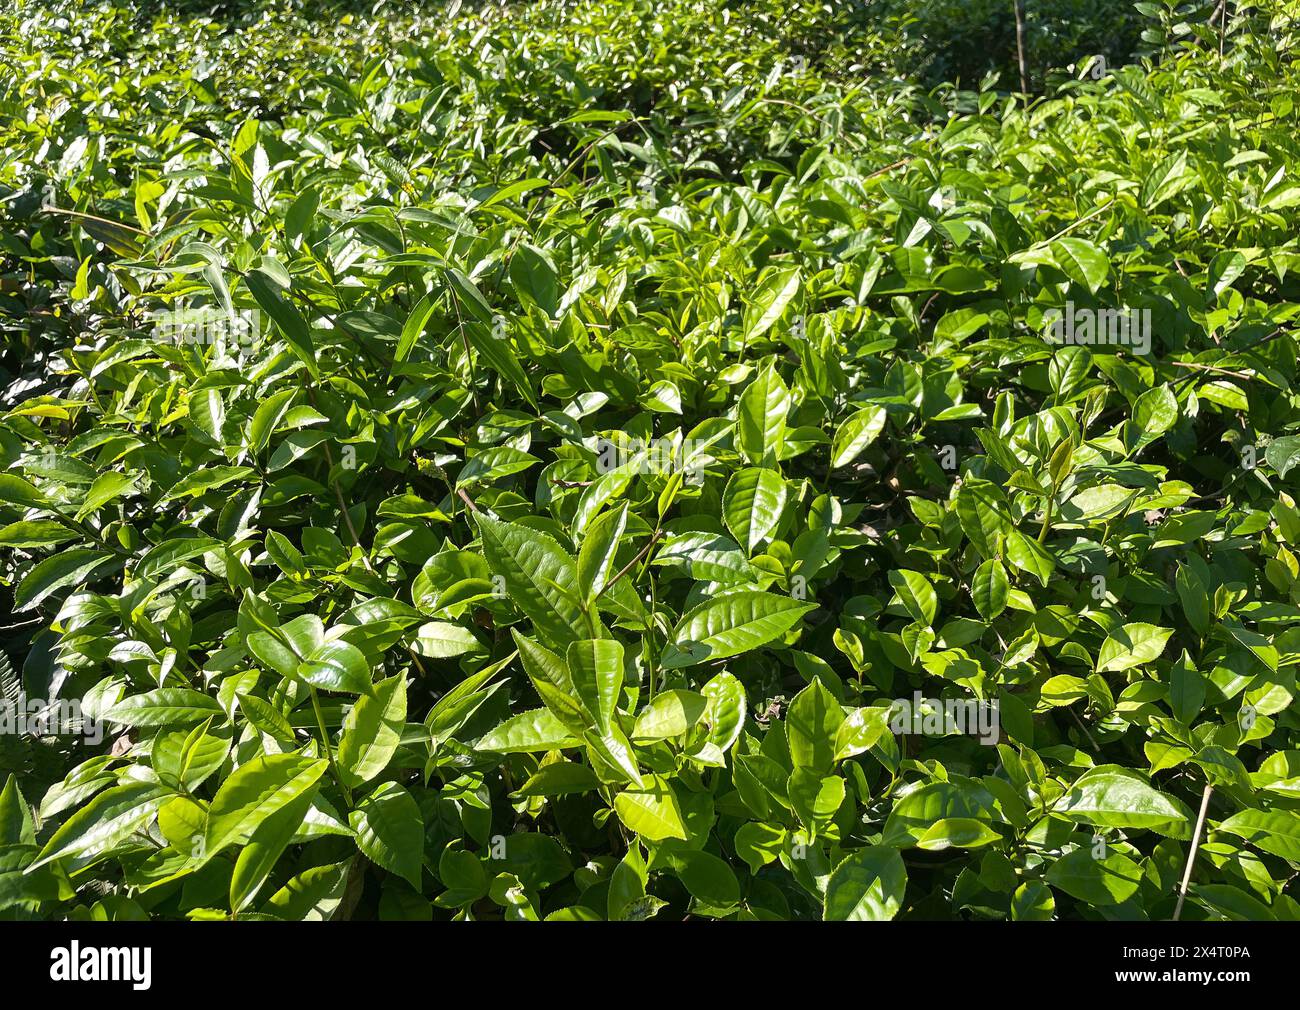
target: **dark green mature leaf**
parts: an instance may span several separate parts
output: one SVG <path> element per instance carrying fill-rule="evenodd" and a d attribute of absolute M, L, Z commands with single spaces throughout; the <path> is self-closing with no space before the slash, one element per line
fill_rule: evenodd
<path fill-rule="evenodd" d="M 320 375 L 309 325 L 277 282 L 260 268 L 245 275 L 245 281 L 252 295 L 285 337 L 296 356 L 301 360 L 314 379 L 319 379 Z"/>
<path fill-rule="evenodd" d="M 1136 893 L 1141 882 L 1141 869 L 1132 859 L 1117 851 L 1109 851 L 1103 858 L 1097 858 L 1089 847 L 1077 849 L 1058 860 L 1047 870 L 1046 879 L 1054 887 L 1087 904 L 1100 907 L 1119 904 L 1129 899 Z"/>
<path fill-rule="evenodd" d="M 76 549 L 61 552 L 42 561 L 32 568 L 19 585 L 13 596 L 14 612 L 22 612 L 38 605 L 52 594 L 62 589 L 78 585 L 85 580 L 112 556 L 106 552 L 92 550 Z"/>
<path fill-rule="evenodd" d="M 664 653 L 663 666 L 673 669 L 724 658 L 755 649 L 779 637 L 795 625 L 804 614 L 816 608 L 816 604 L 804 603 L 759 591 L 741 591 L 717 597 L 686 613 L 673 631 L 673 643 Z"/>
<path fill-rule="evenodd" d="M 484 554 L 492 570 L 503 577 L 510 599 L 533 623 L 538 632 L 551 643 L 562 646 L 587 634 L 589 627 L 577 602 L 577 571 L 575 561 L 549 536 L 516 524 L 501 522 L 480 514 L 476 518 L 482 538 Z"/>

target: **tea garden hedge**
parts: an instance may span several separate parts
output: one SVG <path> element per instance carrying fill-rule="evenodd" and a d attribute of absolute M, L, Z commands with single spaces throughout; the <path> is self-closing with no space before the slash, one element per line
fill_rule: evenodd
<path fill-rule="evenodd" d="M 1300 25 L 1296 3 L 1124 5 L 1119 15 L 1026 3 L 1033 73 L 1023 94 L 999 10 L 997 53 L 945 45 L 899 27 L 897 6 L 686 0 L 555 0 L 503 5 L 169 5 L 21 1 L 0 16 L 0 612 L 0 919 L 1298 919 L 1300 728 L 1293 705 L 1300 654 L 1300 400 L 1295 393 L 1300 271 Z"/>

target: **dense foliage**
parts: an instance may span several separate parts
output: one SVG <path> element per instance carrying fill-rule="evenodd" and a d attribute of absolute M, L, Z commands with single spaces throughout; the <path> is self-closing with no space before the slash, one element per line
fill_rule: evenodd
<path fill-rule="evenodd" d="M 0 382 L 0 646 L 0 918 L 1171 918 L 1195 836 L 1183 918 L 1296 919 L 1300 847 L 1300 725 L 1292 705 L 1300 656 L 1300 411 L 1294 319 L 1300 303 L 1297 5 L 1139 5 L 1096 29 L 1146 32 L 1144 61 L 1089 72 L 1089 21 L 1071 21 L 1050 91 L 1027 97 L 1003 74 L 934 89 L 894 75 L 903 27 L 834 5 L 696 0 L 583 0 L 423 12 L 396 6 L 193 10 L 25 1 L 0 17 Z M 1047 45 L 1035 48 L 1035 87 L 1047 87 Z"/>

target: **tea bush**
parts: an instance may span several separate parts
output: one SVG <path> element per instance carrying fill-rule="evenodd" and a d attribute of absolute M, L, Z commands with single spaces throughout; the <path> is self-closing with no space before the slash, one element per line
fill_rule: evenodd
<path fill-rule="evenodd" d="M 0 918 L 770 919 L 1295 919 L 1300 845 L 1300 726 L 1292 705 L 1300 647 L 1300 401 L 1297 397 L 1297 5 L 1234 6 L 1223 24 L 1173 6 L 1137 4 L 1152 56 L 1061 78 L 1039 97 L 891 77 L 897 31 L 815 3 L 595 0 L 438 9 L 393 4 L 182 7 L 21 1 L 5 15 L 0 99 L 0 380 L 0 597 L 13 613 L 0 633 Z"/>

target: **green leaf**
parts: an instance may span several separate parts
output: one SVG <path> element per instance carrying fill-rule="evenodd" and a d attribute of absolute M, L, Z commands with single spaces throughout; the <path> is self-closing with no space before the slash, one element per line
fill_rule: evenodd
<path fill-rule="evenodd" d="M 880 846 L 868 846 L 851 853 L 837 865 L 827 881 L 823 912 L 823 921 L 887 921 L 893 919 L 902 908 L 907 884 L 907 872 L 900 854 L 896 849 Z"/>
<path fill-rule="evenodd" d="M 562 658 L 516 630 L 512 628 L 512 634 L 519 649 L 521 662 L 527 675 L 546 706 L 562 725 L 580 734 L 589 727 L 591 720 L 577 698 L 577 693 L 565 662 Z"/>
<path fill-rule="evenodd" d="M 948 781 L 932 781 L 909 791 L 896 801 L 887 819 L 882 838 L 883 844 L 901 847 L 915 845 L 936 822 L 952 818 L 988 820 L 985 795 L 971 785 Z"/>
<path fill-rule="evenodd" d="M 416 303 L 403 327 L 394 355 L 394 362 L 399 364 L 405 361 L 421 335 L 436 306 L 436 302 L 431 295 L 426 294 Z"/>
<path fill-rule="evenodd" d="M 934 588 L 927 577 L 916 571 L 895 569 L 888 573 L 889 584 L 895 589 L 904 607 L 913 619 L 927 626 L 932 625 L 937 613 L 938 600 Z"/>
<path fill-rule="evenodd" d="M 439 861 L 438 877 L 447 889 L 434 900 L 439 907 L 452 908 L 461 907 L 483 898 L 488 893 L 489 881 L 481 861 L 475 854 L 449 846 L 444 849 Z"/>
<path fill-rule="evenodd" d="M 294 305 L 285 297 L 279 284 L 264 269 L 256 269 L 245 275 L 245 283 L 262 310 L 268 314 L 285 337 L 295 355 L 303 362 L 313 379 L 320 380 L 320 375 L 309 325 Z"/>
<path fill-rule="evenodd" d="M 160 806 L 172 794 L 166 787 L 150 782 L 129 782 L 102 791 L 78 810 L 52 835 L 29 868 L 33 870 L 57 860 L 68 861 L 70 870 L 91 864 L 148 825 L 154 818 Z"/>
<path fill-rule="evenodd" d="M 510 278 L 517 292 L 536 305 L 548 316 L 553 317 L 557 314 L 559 299 L 559 283 L 555 267 L 546 251 L 527 243 L 521 243 L 515 251 L 510 263 Z"/>
<path fill-rule="evenodd" d="M 1169 693 L 1170 707 L 1177 719 L 1186 726 L 1191 726 L 1196 717 L 1200 713 L 1206 694 L 1203 676 L 1192 663 L 1188 655 L 1185 651 L 1179 662 L 1170 670 Z"/>
<path fill-rule="evenodd" d="M 120 497 L 135 485 L 138 478 L 134 475 L 109 471 L 98 476 L 89 488 L 81 505 L 73 518 L 79 522 L 98 511 L 102 507 Z"/>
<path fill-rule="evenodd" d="M 1036 542 L 1015 529 L 1010 529 L 1006 535 L 1006 558 L 1017 568 L 1036 577 L 1042 586 L 1047 586 L 1055 567 L 1052 557 Z"/>
<path fill-rule="evenodd" d="M 301 660 L 293 648 L 271 632 L 258 631 L 249 634 L 246 641 L 250 652 L 263 664 L 287 677 L 296 677 Z"/>
<path fill-rule="evenodd" d="M 498 446 L 486 450 L 470 458 L 462 468 L 457 479 L 457 486 L 464 488 L 481 483 L 491 483 L 503 477 L 529 469 L 539 461 L 536 457 L 517 449 L 507 446 Z"/>
<path fill-rule="evenodd" d="M 328 761 L 297 754 L 278 754 L 255 757 L 240 766 L 220 785 L 209 807 L 204 832 L 204 852 L 207 858 L 214 857 L 230 844 L 245 845 L 260 824 L 273 814 L 313 788 L 328 766 Z"/>
<path fill-rule="evenodd" d="M 76 538 L 77 534 L 61 523 L 51 520 L 16 521 L 0 528 L 0 547 L 12 548 L 45 547 L 53 546 Z"/>
<path fill-rule="evenodd" d="M 18 786 L 16 774 L 9 774 L 4 788 L 0 793 L 0 846 L 24 844 L 35 844 L 35 831 L 30 811 Z"/>
<path fill-rule="evenodd" d="M 768 274 L 760 285 L 746 308 L 743 324 L 744 340 L 748 342 L 768 331 L 780 318 L 790 303 L 798 294 L 801 284 L 801 275 L 798 267 L 787 267 Z"/>
<path fill-rule="evenodd" d="M 1077 779 L 1066 796 L 1056 804 L 1055 813 L 1105 827 L 1148 829 L 1177 838 L 1190 837 L 1189 813 L 1174 799 L 1155 789 L 1136 772 L 1114 765 L 1104 765 L 1089 770 Z"/>
<path fill-rule="evenodd" d="M 1165 434 L 1177 423 L 1179 412 L 1177 400 L 1167 383 L 1148 390 L 1139 396 L 1134 404 L 1132 418 L 1128 425 L 1130 433 L 1129 442 L 1134 445 L 1143 446 Z"/>
<path fill-rule="evenodd" d="M 577 697 L 601 734 L 608 734 L 617 708 L 624 678 L 624 650 L 619 642 L 610 639 L 588 640 L 573 641 L 568 647 L 566 654 L 567 665 Z"/>
<path fill-rule="evenodd" d="M 440 659 L 451 658 L 469 653 L 481 651 L 481 645 L 473 632 L 457 624 L 443 621 L 435 621 L 422 624 L 416 631 L 412 650 L 424 656 Z"/>
<path fill-rule="evenodd" d="M 951 848 L 978 848 L 1002 840 L 1002 836 L 988 825 L 976 818 L 941 818 L 924 831 L 916 841 L 917 847 L 929 851 L 941 851 Z"/>
<path fill-rule="evenodd" d="M 1105 282 L 1109 273 L 1110 265 L 1105 253 L 1093 243 L 1076 237 L 1062 237 L 1052 244 L 1051 253 L 1055 262 L 1070 279 L 1087 287 L 1090 292 L 1095 294 Z"/>
<path fill-rule="evenodd" d="M 291 388 L 276 392 L 259 404 L 250 422 L 247 437 L 247 444 L 250 452 L 256 456 L 267 445 L 273 432 L 283 419 L 298 391 Z"/>
<path fill-rule="evenodd" d="M 200 722 L 215 715 L 221 716 L 223 711 L 219 701 L 205 694 L 186 688 L 162 688 L 127 697 L 112 707 L 104 716 L 108 721 L 130 726 L 162 726 Z"/>
<path fill-rule="evenodd" d="M 752 872 L 756 874 L 764 866 L 778 859 L 783 851 L 786 838 L 786 831 L 777 825 L 750 821 L 740 827 L 734 838 L 734 846 L 737 854 L 749 865 Z"/>
<path fill-rule="evenodd" d="M 407 697 L 405 677 L 400 674 L 375 684 L 373 695 L 363 695 L 352 708 L 345 719 L 336 757 L 336 761 L 344 782 L 354 789 L 376 777 L 387 767 L 398 747 L 406 721 Z"/>
<path fill-rule="evenodd" d="M 990 559 L 979 566 L 974 575 L 971 588 L 972 599 L 981 617 L 986 621 L 991 621 L 1005 610 L 1009 598 L 1010 584 L 1005 568 L 998 559 Z"/>
<path fill-rule="evenodd" d="M 831 458 L 832 469 L 846 466 L 854 461 L 883 431 L 888 416 L 884 408 L 875 405 L 871 405 L 858 410 L 841 424 L 835 434 L 832 445 Z"/>
<path fill-rule="evenodd" d="M 617 509 L 604 513 L 588 526 L 577 560 L 577 583 L 585 594 L 585 599 L 589 602 L 599 596 L 605 588 L 612 573 L 620 542 L 625 532 L 629 513 L 629 504 L 625 502 Z"/>
<path fill-rule="evenodd" d="M 725 861 L 709 852 L 698 850 L 672 851 L 667 858 L 667 862 L 694 899 L 711 908 L 726 908 L 738 904 L 741 896 L 740 885 L 733 870 Z"/>
<path fill-rule="evenodd" d="M 1051 921 L 1055 911 L 1055 900 L 1050 888 L 1046 883 L 1040 880 L 1031 880 L 1019 886 L 1012 897 L 1011 913 L 1013 921 Z"/>
<path fill-rule="evenodd" d="M 1300 463 L 1300 436 L 1287 436 L 1271 440 L 1265 452 L 1266 462 L 1278 473 L 1279 477 L 1286 477 L 1289 472 Z M 3 485 L 0 485 L 0 498 L 4 497 Z"/>
<path fill-rule="evenodd" d="M 889 730 L 889 719 L 893 705 L 881 705 L 872 707 L 858 708 L 847 714 L 836 730 L 834 750 L 834 760 L 838 761 L 865 752 L 875 745 Z"/>
<path fill-rule="evenodd" d="M 1300 815 L 1290 810 L 1277 809 L 1269 811 L 1246 809 L 1219 823 L 1214 830 L 1237 835 L 1263 851 L 1280 857 L 1293 864 L 1300 865 Z"/>
<path fill-rule="evenodd" d="M 348 878 L 349 861 L 310 867 L 293 877 L 267 901 L 262 910 L 284 921 L 318 921 L 329 918 L 341 902 Z"/>
<path fill-rule="evenodd" d="M 746 590 L 723 595 L 704 602 L 683 616 L 674 630 L 672 643 L 663 653 L 662 664 L 665 669 L 675 669 L 732 656 L 758 648 L 785 634 L 806 613 L 816 608 L 816 604 L 799 602 L 789 598 L 763 592 Z"/>
<path fill-rule="evenodd" d="M 250 724 L 260 732 L 264 733 L 283 743 L 292 745 L 295 740 L 294 728 L 280 710 L 257 696 L 243 693 L 236 693 L 240 708 Z"/>
<path fill-rule="evenodd" d="M 773 365 L 767 365 L 749 385 L 740 397 L 737 410 L 737 446 L 751 463 L 765 465 L 778 459 L 785 439 L 786 420 L 791 404 L 790 392 Z"/>
<path fill-rule="evenodd" d="M 646 776 L 642 787 L 624 790 L 614 797 L 614 808 L 619 818 L 627 828 L 652 842 L 660 842 L 670 838 L 684 840 L 688 837 L 680 806 L 671 784 L 660 775 Z"/>
<path fill-rule="evenodd" d="M 795 768 L 808 768 L 820 773 L 828 772 L 834 763 L 837 747 L 837 734 L 846 717 L 836 698 L 816 677 L 791 700 L 786 719 L 786 731 L 791 759 Z"/>
<path fill-rule="evenodd" d="M 560 761 L 543 765 L 512 795 L 522 798 L 560 796 L 596 791 L 600 786 L 600 780 L 589 767 L 569 761 Z"/>
<path fill-rule="evenodd" d="M 565 646 L 573 640 L 590 637 L 590 630 L 576 601 L 579 596 L 576 563 L 552 538 L 531 528 L 499 521 L 478 513 L 476 519 L 481 533 L 484 556 L 493 572 L 502 576 L 510 599 L 533 623 L 535 630 L 549 643 Z"/>
<path fill-rule="evenodd" d="M 133 576 L 137 579 L 149 579 L 172 571 L 193 558 L 220 549 L 222 543 L 210 537 L 198 536 L 164 541 L 149 550 L 135 566 Z"/>
<path fill-rule="evenodd" d="M 573 736 L 571 732 L 550 710 L 542 708 L 523 712 L 508 719 L 489 733 L 479 739 L 475 745 L 475 750 L 505 753 L 541 752 L 579 746 L 579 742 Z"/>
<path fill-rule="evenodd" d="M 662 740 L 682 736 L 698 723 L 708 707 L 709 699 L 703 694 L 687 690 L 677 689 L 660 692 L 638 715 L 632 734 L 633 740 L 638 742 Z"/>
<path fill-rule="evenodd" d="M 748 467 L 735 473 L 727 483 L 722 499 L 723 517 L 728 528 L 739 543 L 751 553 L 758 544 L 772 533 L 779 521 L 786 502 L 786 484 L 774 470 Z"/>
<path fill-rule="evenodd" d="M 1193 629 L 1202 637 L 1208 633 L 1210 626 L 1209 592 L 1194 569 L 1180 563 L 1176 571 L 1175 584 L 1183 614 Z"/>
<path fill-rule="evenodd" d="M 702 692 L 708 701 L 704 717 L 709 726 L 709 742 L 724 752 L 729 751 L 739 738 L 744 728 L 747 700 L 743 684 L 731 673 L 722 670 L 703 686 Z"/>
<path fill-rule="evenodd" d="M 231 741 L 226 732 L 208 733 L 214 720 L 210 717 L 188 731 L 180 730 L 162 734 L 155 738 L 150 759 L 159 780 L 171 787 L 192 792 L 224 764 L 229 753 Z"/>
<path fill-rule="evenodd" d="M 416 801 L 406 789 L 394 782 L 385 782 L 361 800 L 349 816 L 349 823 L 355 834 L 358 847 L 364 855 L 381 867 L 403 878 L 418 890 L 421 886 L 425 829 L 423 817 Z"/>
<path fill-rule="evenodd" d="M 33 485 L 27 481 L 13 474 L 0 473 L 0 502 L 25 507 L 38 508 L 48 504 L 48 498 Z"/>
<path fill-rule="evenodd" d="M 73 549 L 59 552 L 32 567 L 13 594 L 13 611 L 18 613 L 35 607 L 52 594 L 70 586 L 78 586 L 113 556 L 105 552 L 86 549 Z"/>
<path fill-rule="evenodd" d="M 297 667 L 296 677 L 313 686 L 324 690 L 366 695 L 373 693 L 370 665 L 361 650 L 347 642 L 338 639 L 324 642 L 311 652 Z"/>
<path fill-rule="evenodd" d="M 240 911 L 251 904 L 306 817 L 318 786 L 313 786 L 277 809 L 257 826 L 246 845 L 240 848 L 231 877 L 229 898 L 232 911 Z"/>
<path fill-rule="evenodd" d="M 1090 847 L 1078 848 L 1055 862 L 1047 871 L 1046 880 L 1054 887 L 1089 905 L 1100 907 L 1120 904 L 1135 895 L 1142 881 L 1142 869 L 1131 859 L 1108 846 L 1106 855 L 1100 859 L 1095 857 Z"/>
<path fill-rule="evenodd" d="M 537 396 L 520 362 L 519 357 L 507 336 L 496 337 L 496 325 L 491 331 L 485 326 L 462 320 L 460 324 L 469 342 L 480 355 L 486 359 L 496 373 L 509 382 L 535 410 L 539 408 Z M 455 270 L 448 270 L 449 276 L 461 279 L 454 282 L 460 292 L 464 290 L 460 282 L 470 283 Z"/>
<path fill-rule="evenodd" d="M 181 497 L 194 497 L 234 482 L 250 477 L 255 471 L 248 467 L 213 465 L 191 471 L 171 486 L 158 502 L 160 505 Z"/>
<path fill-rule="evenodd" d="M 822 776 L 815 770 L 805 767 L 796 767 L 787 781 L 787 796 L 794 811 L 800 822 L 811 829 L 818 831 L 827 828 L 843 804 L 846 794 L 845 780 L 836 774 Z"/>
<path fill-rule="evenodd" d="M 1097 672 L 1121 671 L 1152 662 L 1162 654 L 1169 639 L 1173 633 L 1171 629 L 1162 628 L 1144 623 L 1130 623 L 1113 630 L 1101 646 L 1097 661 Z"/>

